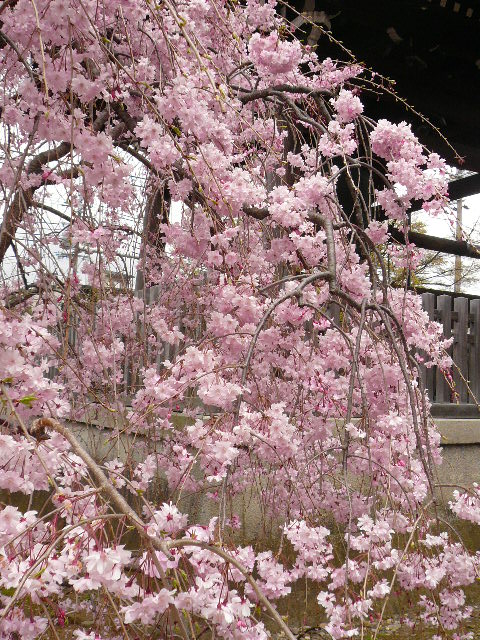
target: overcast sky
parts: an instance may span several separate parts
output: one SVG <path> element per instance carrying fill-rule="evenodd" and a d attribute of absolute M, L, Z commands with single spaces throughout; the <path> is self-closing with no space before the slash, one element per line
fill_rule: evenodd
<path fill-rule="evenodd" d="M 468 239 L 475 244 L 480 244 L 480 194 L 463 199 L 463 203 L 462 210 L 464 237 Z M 420 218 L 426 225 L 428 234 L 440 237 L 451 238 L 455 238 L 455 219 L 454 215 L 443 214 L 435 218 L 431 216 L 421 215 Z M 477 261 L 466 259 L 461 260 L 467 265 L 478 262 L 479 270 L 479 275 L 475 282 L 461 288 L 464 293 L 480 294 L 480 259 Z M 456 202 L 452 203 L 453 214 L 456 214 Z"/>

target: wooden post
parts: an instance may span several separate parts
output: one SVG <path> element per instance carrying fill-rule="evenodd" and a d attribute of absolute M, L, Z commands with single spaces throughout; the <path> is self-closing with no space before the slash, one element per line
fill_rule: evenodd
<path fill-rule="evenodd" d="M 446 339 L 450 337 L 452 333 L 451 328 L 452 321 L 451 302 L 451 296 L 447 295 L 442 295 L 437 297 L 437 307 L 440 317 L 440 321 L 443 326 L 443 333 Z M 449 385 L 445 379 L 443 372 L 437 369 L 436 380 L 436 402 L 451 403 L 451 390 Z M 451 354 L 451 347 L 448 352 Z"/>
<path fill-rule="evenodd" d="M 454 281 L 454 292 L 459 293 L 461 289 L 462 269 L 462 259 L 460 255 L 455 256 Z M 461 242 L 462 238 L 462 224 L 463 202 L 461 198 L 457 202 L 456 232 L 456 240 Z"/>
<path fill-rule="evenodd" d="M 128 393 L 135 393 L 138 386 L 138 374 L 140 367 L 140 363 L 135 364 L 132 358 L 130 356 L 125 358 L 124 379 L 125 388 Z M 136 331 L 139 336 L 143 334 L 143 329 L 137 313 L 136 312 L 134 321 L 136 326 Z M 143 289 L 137 289 L 133 294 L 136 299 L 144 299 L 144 293 Z"/>
<path fill-rule="evenodd" d="M 476 299 L 470 301 L 470 311 L 473 317 L 472 327 L 473 343 L 471 346 L 470 359 L 470 386 L 473 394 L 477 402 L 480 403 L 480 299 Z"/>
<path fill-rule="evenodd" d="M 468 299 L 463 297 L 458 297 L 454 299 L 454 309 L 457 313 L 457 317 L 454 324 L 453 360 L 455 365 L 453 368 L 453 377 L 455 384 L 455 389 L 458 394 L 458 399 L 460 403 L 468 403 L 468 390 L 466 384 L 463 382 L 462 377 L 468 381 Z"/>
<path fill-rule="evenodd" d="M 435 391 L 434 387 L 435 375 L 435 367 L 426 368 L 426 367 L 422 365 L 421 370 L 421 374 L 423 382 L 428 392 L 428 397 L 432 403 L 435 399 Z M 424 293 L 422 296 L 423 309 L 427 312 L 429 318 L 433 321 L 435 313 L 435 295 L 431 293 Z"/>

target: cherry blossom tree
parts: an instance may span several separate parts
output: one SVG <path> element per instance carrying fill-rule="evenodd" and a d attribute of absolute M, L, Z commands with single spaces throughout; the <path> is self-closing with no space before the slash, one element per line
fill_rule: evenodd
<path fill-rule="evenodd" d="M 447 182 L 444 161 L 422 147 L 406 123 L 373 122 L 363 111 L 360 93 L 376 81 L 357 65 L 324 60 L 297 41 L 271 1 L 197 0 L 113 0 L 107 4 L 83 0 L 5 0 L 0 6 L 2 200 L 0 342 L 2 497 L 0 516 L 0 634 L 2 638 L 61 637 L 78 638 L 193 638 L 262 639 L 278 633 L 295 637 L 281 613 L 283 599 L 301 584 L 318 604 L 314 619 L 334 638 L 378 638 L 392 595 L 406 591 L 411 605 L 404 613 L 404 624 L 422 624 L 439 638 L 470 638 L 462 623 L 470 615 L 463 588 L 476 580 L 479 559 L 466 550 L 437 508 L 434 466 L 442 461 L 438 438 L 417 365 L 450 367 L 440 327 L 429 321 L 415 295 L 389 286 L 385 255 L 398 267 L 413 268 L 420 257 L 412 245 L 388 243 L 390 227 L 407 234 L 409 204 L 418 200 L 432 216 L 445 207 Z M 240 498 L 248 493 L 260 507 L 266 535 L 263 545 L 248 544 Z M 450 505 L 458 517 L 480 523 L 480 498 L 475 487 L 467 493 L 459 489 Z M 88 448 L 84 432 L 92 421 L 101 435 L 102 455 Z M 190 496 L 205 496 L 211 515 L 195 517 L 188 507 Z"/>

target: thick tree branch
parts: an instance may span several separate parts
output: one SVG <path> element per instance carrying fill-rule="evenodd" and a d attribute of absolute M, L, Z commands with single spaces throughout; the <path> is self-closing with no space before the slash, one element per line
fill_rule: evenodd
<path fill-rule="evenodd" d="M 41 203 L 37 201 L 32 201 L 31 205 L 34 207 L 47 211 L 51 213 L 69 223 L 71 222 L 71 218 L 58 210 L 50 206 L 43 203 Z"/>
<path fill-rule="evenodd" d="M 331 97 L 332 93 L 326 90 L 315 90 L 308 87 L 284 84 L 266 88 L 250 91 L 246 90 L 241 87 L 231 86 L 235 91 L 246 92 L 239 96 L 239 100 L 244 104 L 256 100 L 264 99 L 270 96 L 280 93 L 302 94 L 310 96 L 322 96 Z"/>
<path fill-rule="evenodd" d="M 4 258 L 18 227 L 22 222 L 24 214 L 32 204 L 34 194 L 40 186 L 31 186 L 26 189 L 19 187 L 16 192 L 10 205 L 4 215 L 0 231 L 0 263 L 2 263 Z M 50 162 L 60 160 L 70 153 L 72 146 L 71 142 L 64 141 L 54 148 L 39 153 L 29 162 L 26 172 L 27 176 L 41 173 L 44 166 Z M 99 114 L 93 125 L 93 130 L 97 132 L 103 129 L 109 117 L 109 112 L 106 110 Z"/>

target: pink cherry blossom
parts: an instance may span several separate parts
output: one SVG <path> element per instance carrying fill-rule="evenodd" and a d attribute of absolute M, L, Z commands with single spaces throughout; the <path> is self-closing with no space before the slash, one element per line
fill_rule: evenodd
<path fill-rule="evenodd" d="M 391 285 L 387 264 L 413 274 L 422 255 L 407 239 L 412 204 L 435 216 L 445 209 L 448 184 L 445 161 L 424 148 L 406 122 L 372 121 L 358 89 L 373 78 L 362 66 L 325 59 L 301 43 L 273 1 L 190 0 L 156 3 L 112 0 L 108 5 L 76 0 L 19 0 L 2 5 L 0 179 L 2 183 L 0 350 L 1 453 L 0 558 L 1 637 L 41 638 L 53 622 L 79 640 L 195 634 L 236 640 L 294 636 L 277 609 L 291 593 L 306 588 L 313 626 L 323 625 L 336 640 L 365 634 L 365 623 L 382 625 L 389 601 L 402 591 L 411 604 L 400 612 L 406 627 L 420 622 L 442 638 L 468 638 L 466 622 L 471 613 L 465 594 L 479 572 L 479 557 L 462 546 L 451 528 L 434 517 L 435 466 L 441 463 L 441 441 L 414 360 L 454 381 L 442 327 L 427 316 L 417 295 Z M 455 490 L 449 507 L 455 517 L 480 524 L 478 486 Z M 404 242 L 390 242 L 391 225 L 405 234 Z M 345 184 L 356 205 L 342 194 Z"/>

